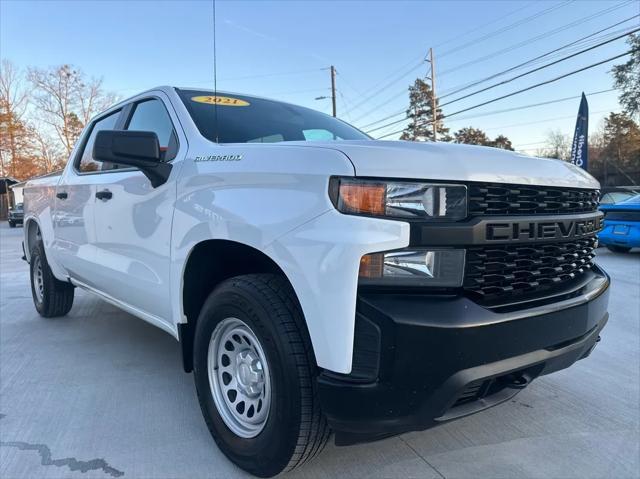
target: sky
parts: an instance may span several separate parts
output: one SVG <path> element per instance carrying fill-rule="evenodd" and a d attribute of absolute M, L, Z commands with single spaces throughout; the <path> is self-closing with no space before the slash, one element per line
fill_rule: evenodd
<path fill-rule="evenodd" d="M 523 68 L 466 91 L 444 97 L 459 87 L 490 76 L 622 21 L 629 20 L 600 34 L 605 35 L 639 26 L 640 0 L 592 1 L 553 0 L 549 1 L 216 1 L 217 89 L 278 99 L 330 113 L 331 100 L 315 98 L 330 95 L 330 65 L 337 67 L 337 116 L 367 131 L 402 118 L 403 114 L 369 125 L 408 107 L 408 87 L 416 78 L 428 76 L 430 65 L 423 61 L 430 47 L 434 50 L 437 89 L 445 116 L 628 51 L 624 38 L 477 95 L 445 105 L 447 101 L 527 71 L 534 67 Z M 213 88 L 213 10 L 211 1 L 58 1 L 0 0 L 0 56 L 23 68 L 73 64 L 89 76 L 103 79 L 105 88 L 124 98 L 158 85 Z M 579 98 L 508 112 L 502 110 L 612 89 L 611 65 L 625 61 L 624 57 L 546 85 L 451 117 L 444 124 L 453 131 L 468 126 L 484 129 L 490 137 L 504 133 L 518 149 L 533 154 L 543 143 L 550 129 L 569 134 L 574 128 Z M 616 91 L 589 96 L 592 132 L 610 111 L 620 111 Z M 403 122 L 370 133 L 375 137 L 402 129 Z"/>

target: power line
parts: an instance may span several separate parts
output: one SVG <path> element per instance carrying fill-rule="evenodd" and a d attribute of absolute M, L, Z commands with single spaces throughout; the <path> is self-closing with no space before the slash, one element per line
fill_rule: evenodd
<path fill-rule="evenodd" d="M 351 121 L 351 117 L 350 113 L 347 112 L 347 109 L 350 104 L 351 103 L 347 102 L 346 98 L 343 93 L 340 89 L 337 89 L 337 93 L 339 94 L 342 101 L 342 103 L 345 109 L 345 116 L 347 116 L 349 120 L 350 121 Z"/>
<path fill-rule="evenodd" d="M 388 127 L 405 121 L 409 119 L 410 118 L 406 117 L 401 119 L 370 130 L 366 131 L 367 134 L 383 129 Z M 445 115 L 442 119 L 446 118 L 446 116 Z M 425 123 L 425 125 L 427 124 L 429 123 Z"/>
<path fill-rule="evenodd" d="M 484 102 L 455 112 L 444 116 L 443 118 L 449 118 L 455 115 L 507 98 L 559 80 L 611 61 L 630 54 L 636 51 L 636 49 L 632 49 L 624 53 L 618 55 L 570 72 L 553 78 L 530 86 L 490 100 Z M 370 133 L 405 120 L 406 118 L 366 132 Z M 430 121 L 420 124 L 420 126 L 424 126 L 430 123 Z M 385 135 L 390 137 L 393 133 Z"/>
<path fill-rule="evenodd" d="M 406 113 L 407 109 L 408 108 L 404 108 L 398 112 L 370 123 L 362 126 L 361 129 L 364 128 L 375 125 L 375 124 L 380 123 L 394 117 L 400 115 L 398 114 Z"/>
<path fill-rule="evenodd" d="M 527 109 L 542 106 L 548 105 L 581 98 L 581 95 L 576 95 L 574 96 L 566 97 L 525 105 L 498 110 L 495 110 L 478 114 L 460 117 L 452 120 L 454 122 L 494 115 Z M 609 89 L 603 90 L 584 94 L 588 97 L 590 97 L 609 92 L 615 91 L 614 87 Z"/>
<path fill-rule="evenodd" d="M 422 65 L 425 59 L 422 59 L 418 64 L 413 66 L 407 71 L 398 76 L 394 77 L 394 79 L 381 88 L 378 89 L 373 93 L 369 95 L 353 107 L 354 110 L 358 108 L 370 99 L 405 77 L 410 73 L 414 71 Z M 543 14 L 570 3 L 575 0 L 568 0 L 563 3 L 545 10 L 534 15 L 520 20 L 517 24 L 522 24 L 527 23 L 540 16 Z M 493 21 L 489 23 L 492 24 L 522 10 L 527 7 L 524 7 Z M 408 66 L 414 64 L 411 61 L 396 71 L 403 70 Z M 439 46 L 448 43 L 454 39 L 450 39 L 435 46 Z M 467 34 L 487 26 L 486 24 L 467 33 Z M 405 91 L 393 98 L 388 100 L 385 104 L 396 98 Z M 498 34 L 494 31 L 489 33 L 489 35 Z M 390 78 L 395 74 L 391 74 L 385 78 Z M 382 81 L 377 84 L 378 86 Z M 364 116 L 370 113 L 366 113 Z"/>
<path fill-rule="evenodd" d="M 569 24 L 520 43 L 518 45 L 509 47 L 498 52 L 444 71 L 439 75 L 441 76 L 450 72 L 492 57 L 520 47 L 537 40 L 570 28 L 591 19 L 621 8 L 626 5 L 633 2 L 635 0 L 629 0 L 618 5 L 613 6 L 577 20 Z M 543 15 L 574 1 L 568 0 L 566 2 L 548 8 L 529 17 L 526 17 L 508 26 L 489 33 L 483 37 L 472 40 L 468 44 L 474 44 L 482 40 L 529 22 Z M 354 108 L 355 109 L 359 107 L 371 98 L 403 78 L 422 64 L 422 62 L 411 70 L 396 78 L 391 82 L 359 102 Z M 356 122 L 365 117 L 380 107 L 384 106 L 406 93 L 406 90 L 402 90 L 382 103 L 371 109 L 354 120 Z M 453 50 L 451 50 L 440 55 L 441 58 Z M 399 111 L 392 116 L 397 116 L 403 112 Z"/>
<path fill-rule="evenodd" d="M 537 124 L 546 123 L 553 121 L 569 119 L 577 117 L 575 115 L 570 115 L 566 116 L 547 118 L 535 121 L 529 122 L 525 122 L 499 126 L 495 127 L 485 128 L 482 130 L 486 131 L 499 130 L 503 130 L 515 127 L 526 126 Z M 591 111 L 590 115 L 602 113 L 611 111 L 609 109 L 605 110 Z M 576 99 L 581 97 L 577 96 Z"/>
<path fill-rule="evenodd" d="M 441 77 L 445 75 L 458 70 L 484 61 L 514 50 L 521 48 L 522 46 L 529 45 L 533 42 L 543 39 L 569 29 L 575 26 L 581 25 L 585 22 L 619 9 L 634 2 L 634 0 L 629 0 L 620 4 L 609 7 L 578 19 L 572 22 L 548 31 L 534 37 L 525 40 L 517 44 L 509 46 L 503 49 L 469 61 L 443 71 L 440 75 Z"/>
<path fill-rule="evenodd" d="M 633 16 L 590 34 L 579 39 L 547 52 L 542 54 L 527 61 L 519 64 L 497 73 L 461 87 L 454 87 L 451 92 L 440 96 L 440 99 L 450 96 L 505 74 L 530 64 L 567 48 L 578 44 L 605 31 L 620 25 L 640 16 L 640 15 L 635 15 Z"/>
<path fill-rule="evenodd" d="M 491 111 L 480 114 L 465 116 L 453 119 L 452 122 L 462 121 L 505 113 L 547 105 L 581 98 L 581 94 L 577 96 L 574 96 L 559 98 L 551 100 L 504 109 Z M 616 91 L 612 87 L 611 89 L 602 90 L 585 94 L 589 97 L 609 92 Z M 404 118 L 400 121 L 405 121 L 409 118 Z"/>
<path fill-rule="evenodd" d="M 343 83 L 348 87 L 356 94 L 358 98 L 362 98 L 364 95 L 361 91 L 353 86 L 341 73 L 342 72 L 337 72 L 337 73 L 341 78 L 341 83 Z M 350 102 L 351 105 L 354 102 Z"/>
<path fill-rule="evenodd" d="M 373 112 L 385 106 L 391 102 L 395 100 L 401 96 L 406 94 L 406 89 L 405 89 L 391 97 L 385 101 L 377 105 L 358 117 L 353 121 L 358 121 L 367 116 Z M 406 108 L 403 108 L 400 113 L 407 111 Z M 397 113 L 391 116 L 397 116 L 399 113 Z"/>
<path fill-rule="evenodd" d="M 479 38 L 476 38 L 466 43 L 452 49 L 446 51 L 439 55 L 441 58 L 464 49 L 470 46 L 474 46 L 481 42 L 529 22 L 567 5 L 574 0 L 568 0 L 548 8 L 537 13 L 494 31 L 487 34 Z"/>
<path fill-rule="evenodd" d="M 530 90 L 542 86 L 552 83 L 567 77 L 609 62 L 630 54 L 638 50 L 639 49 L 632 49 L 626 52 L 589 65 L 558 76 L 553 78 L 510 93 L 484 102 L 480 104 L 460 110 L 448 115 L 449 117 L 492 103 Z"/>
<path fill-rule="evenodd" d="M 515 146 L 514 144 L 514 148 L 518 148 L 521 146 L 527 146 L 538 145 L 547 143 L 548 142 L 544 140 L 542 141 L 534 142 L 518 145 L 520 146 Z"/>
<path fill-rule="evenodd" d="M 603 42 L 597 44 L 572 54 L 541 66 L 502 81 L 454 99 L 441 105 L 443 107 L 459 101 L 476 95 L 511 82 L 547 68 L 568 60 L 577 56 L 595 49 L 625 37 L 638 31 L 640 31 L 640 27 Z"/>
<path fill-rule="evenodd" d="M 369 93 L 376 89 L 384 82 L 390 78 L 394 77 L 398 72 L 406 70 L 407 67 L 413 68 L 416 67 L 416 62 L 419 62 L 419 64 L 422 64 L 423 60 L 421 56 L 420 59 L 413 59 L 402 66 L 393 71 L 369 88 L 364 90 L 364 94 L 361 96 L 369 95 Z"/>
<path fill-rule="evenodd" d="M 514 46 L 509 47 L 500 51 L 444 71 L 440 76 L 447 73 L 495 56 L 518 48 L 522 46 L 568 29 L 591 19 L 605 14 L 618 9 L 634 1 L 630 0 L 618 5 L 601 10 L 585 17 L 583 17 L 571 23 L 526 40 Z M 456 91 L 447 93 L 439 98 L 442 98 L 471 87 L 525 66 L 568 47 L 578 43 L 637 17 L 636 15 L 586 36 L 568 44 L 545 53 L 537 57 L 508 69 L 463 87 Z M 365 113 L 354 120 L 356 122 L 381 107 L 386 105 L 406 93 L 405 88 L 395 95 Z M 373 125 L 394 117 L 406 112 L 406 107 L 382 119 L 372 122 L 360 128 L 366 128 Z"/>
<path fill-rule="evenodd" d="M 499 17 L 490 22 L 481 25 L 477 27 L 467 31 L 464 34 L 449 38 L 449 39 L 434 45 L 434 49 L 444 45 L 460 39 L 469 35 L 477 31 L 485 28 L 490 25 L 501 22 L 503 20 L 519 12 L 528 8 L 532 5 L 536 5 L 536 2 L 530 2 L 523 6 L 509 13 Z"/>
<path fill-rule="evenodd" d="M 605 28 L 560 47 L 545 53 L 526 62 L 520 64 L 477 81 L 469 85 L 452 92 L 438 97 L 441 99 L 479 84 L 507 73 L 513 71 L 534 61 L 542 58 L 566 48 L 609 29 L 619 25 L 639 16 L 640 15 L 636 15 L 609 26 Z M 563 59 L 523 74 L 510 80 L 503 82 L 479 91 L 478 93 L 527 75 L 585 52 L 591 49 L 598 47 L 639 30 L 638 29 L 630 31 L 626 31 L 624 34 L 594 46 L 590 48 L 571 55 Z M 406 107 L 396 112 L 385 117 L 362 126 L 360 128 L 364 129 L 392 118 L 401 114 L 406 113 Z M 379 106 L 384 105 L 395 99 L 401 95 L 396 95 Z M 454 100 L 440 106 L 444 106 L 459 100 Z M 404 90 L 401 94 L 405 94 Z M 404 119 L 397 122 L 403 121 Z"/>
<path fill-rule="evenodd" d="M 388 88 L 405 77 L 410 73 L 411 73 L 423 65 L 424 61 L 423 59 L 421 62 L 415 65 L 409 70 L 396 77 L 392 81 L 387 83 L 382 87 L 378 89 L 374 92 L 364 98 L 355 105 L 352 109 L 353 110 L 357 109 L 364 104 L 369 100 Z"/>
<path fill-rule="evenodd" d="M 474 116 L 464 117 L 454 121 L 470 119 L 484 116 L 488 116 L 496 114 L 510 112 L 535 107 L 556 103 L 573 99 L 579 98 L 582 96 L 572 96 L 523 106 L 494 111 Z M 505 96 L 488 101 L 453 113 L 444 117 L 444 118 L 448 118 L 457 114 L 474 109 L 499 100 L 523 92 L 521 91 L 517 91 Z M 632 50 L 631 51 L 603 61 L 576 71 L 563 75 L 565 77 L 583 70 L 629 54 Z M 379 137 L 377 139 L 385 138 L 404 131 L 404 127 L 403 129 L 392 132 Z M 609 89 L 587 94 L 587 96 L 591 96 L 607 92 L 614 91 L 614 89 Z M 524 90 L 524 91 L 534 88 L 541 85 L 534 85 Z M 420 124 L 420 127 L 430 123 L 430 121 L 425 122 Z M 542 84 L 545 84 L 560 78 L 556 78 Z M 405 121 L 408 119 L 406 118 L 400 121 Z M 390 126 L 392 124 L 384 126 Z"/>

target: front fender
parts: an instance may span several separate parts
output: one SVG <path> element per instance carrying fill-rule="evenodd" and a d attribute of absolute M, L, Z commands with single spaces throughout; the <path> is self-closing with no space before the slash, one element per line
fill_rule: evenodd
<path fill-rule="evenodd" d="M 246 245 L 263 252 L 278 239 L 334 209 L 329 197 L 329 180 L 332 175 L 354 176 L 353 166 L 343 153 L 330 149 L 298 146 L 246 144 L 220 146 L 208 143 L 194 146 L 193 155 L 203 151 L 214 156 L 221 152 L 239 157 L 238 161 L 220 161 L 212 162 L 196 161 L 191 157 L 186 159 L 179 178 L 173 221 L 171 244 L 171 291 L 174 323 L 186 323 L 182 305 L 182 289 L 185 267 L 192 251 L 199 243 L 209 240 L 227 240 Z M 274 262 L 279 265 L 280 259 L 273 257 Z"/>
<path fill-rule="evenodd" d="M 362 256 L 370 253 L 407 247 L 409 243 L 409 223 L 403 222 L 344 215 L 335 210 L 331 210 L 273 241 L 264 251 L 269 256 L 280 266 L 293 286 L 303 310 L 318 366 L 335 372 L 347 374 L 351 372 L 353 351 L 359 265 Z"/>

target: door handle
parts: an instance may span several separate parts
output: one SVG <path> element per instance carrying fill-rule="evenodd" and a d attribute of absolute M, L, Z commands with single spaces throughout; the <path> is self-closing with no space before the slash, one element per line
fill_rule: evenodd
<path fill-rule="evenodd" d="M 104 190 L 96 192 L 95 197 L 98 199 L 106 201 L 112 198 L 113 194 L 111 191 L 107 190 Z"/>
<path fill-rule="evenodd" d="M 67 192 L 58 192 L 57 194 L 56 192 L 56 197 L 60 199 L 67 199 L 68 195 Z"/>

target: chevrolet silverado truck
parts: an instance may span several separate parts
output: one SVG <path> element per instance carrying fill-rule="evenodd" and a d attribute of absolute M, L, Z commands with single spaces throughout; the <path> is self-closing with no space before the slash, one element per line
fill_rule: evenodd
<path fill-rule="evenodd" d="M 192 372 L 203 416 L 216 444 L 236 465 L 265 478 L 296 467 L 320 453 L 332 430 L 338 446 L 370 441 L 409 431 L 421 430 L 506 402 L 539 376 L 560 370 L 589 355 L 607 321 L 609 276 L 593 261 L 603 214 L 598 210 L 599 184 L 588 173 L 564 161 L 529 157 L 498 149 L 442 143 L 376 141 L 344 122 L 306 108 L 245 95 L 160 86 L 129 99 L 96 116 L 85 128 L 61 176 L 31 180 L 25 188 L 25 255 L 29 264 L 34 305 L 42 317 L 63 316 L 71 310 L 75 288 L 86 290 L 173 335 L 180 343 L 185 372 Z"/>

